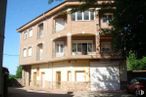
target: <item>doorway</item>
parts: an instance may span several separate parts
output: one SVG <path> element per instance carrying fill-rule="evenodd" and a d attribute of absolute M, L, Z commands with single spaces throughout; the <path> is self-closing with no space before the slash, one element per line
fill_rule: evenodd
<path fill-rule="evenodd" d="M 37 73 L 35 71 L 33 74 L 33 85 L 36 86 L 36 85 Z"/>
<path fill-rule="evenodd" d="M 61 73 L 62 72 L 58 71 L 56 73 L 56 87 L 59 88 L 60 88 L 61 84 Z"/>
<path fill-rule="evenodd" d="M 41 87 L 44 88 L 45 88 L 45 73 L 43 71 L 41 74 Z"/>

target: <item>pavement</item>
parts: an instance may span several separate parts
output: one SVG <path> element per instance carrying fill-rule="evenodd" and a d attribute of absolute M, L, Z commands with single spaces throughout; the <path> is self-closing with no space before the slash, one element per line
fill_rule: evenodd
<path fill-rule="evenodd" d="M 83 91 L 69 92 L 65 91 L 67 92 L 63 91 L 57 91 L 53 90 L 52 92 L 52 90 L 48 91 L 42 91 L 30 90 L 26 88 L 9 88 L 8 90 L 9 94 L 8 92 L 8 97 L 135 97 L 134 95 L 128 94 L 124 92 L 95 92 Z"/>

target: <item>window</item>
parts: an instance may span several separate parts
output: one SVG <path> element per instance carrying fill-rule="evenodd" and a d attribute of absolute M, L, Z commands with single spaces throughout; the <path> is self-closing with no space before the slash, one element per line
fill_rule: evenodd
<path fill-rule="evenodd" d="M 64 42 L 56 42 L 56 56 L 59 57 L 64 56 Z"/>
<path fill-rule="evenodd" d="M 67 74 L 67 81 L 71 81 L 71 71 L 68 71 Z"/>
<path fill-rule="evenodd" d="M 38 38 L 42 38 L 43 34 L 44 26 L 43 22 L 42 24 L 38 25 L 38 33 L 37 34 Z"/>
<path fill-rule="evenodd" d="M 77 20 L 82 20 L 82 12 L 77 12 Z"/>
<path fill-rule="evenodd" d="M 66 24 L 66 20 L 63 18 L 58 18 L 56 19 L 55 20 L 55 28 L 56 32 L 58 32 L 64 29 Z"/>
<path fill-rule="evenodd" d="M 75 77 L 77 78 L 75 78 L 77 82 L 84 82 L 85 80 L 85 72 L 83 71 L 76 71 L 75 73 Z"/>
<path fill-rule="evenodd" d="M 82 43 L 78 43 L 77 46 L 77 51 L 80 52 L 82 51 Z"/>
<path fill-rule="evenodd" d="M 32 29 L 33 28 L 29 29 L 29 37 L 32 37 L 33 34 Z"/>
<path fill-rule="evenodd" d="M 87 21 L 92 20 L 96 19 L 95 18 L 95 12 L 93 11 L 86 11 L 82 12 L 78 12 L 72 13 L 71 17 L 72 15 L 72 20 L 75 21 L 84 21 L 89 20 Z"/>
<path fill-rule="evenodd" d="M 75 21 L 75 15 L 76 17 L 75 13 L 72 13 L 71 16 L 72 20 Z"/>
<path fill-rule="evenodd" d="M 73 53 L 77 53 L 80 54 L 78 53 L 86 55 L 87 54 L 91 52 L 93 52 L 93 42 L 91 41 L 74 41 L 72 45 L 72 51 Z"/>
<path fill-rule="evenodd" d="M 24 39 L 27 39 L 28 37 L 28 32 L 26 30 L 24 33 Z"/>
<path fill-rule="evenodd" d="M 84 14 L 84 20 L 89 20 L 89 11 L 85 11 Z"/>
<path fill-rule="evenodd" d="M 77 46 L 77 44 L 75 43 L 73 43 L 72 50 L 74 52 L 76 52 Z"/>
<path fill-rule="evenodd" d="M 107 53 L 111 52 L 111 42 L 101 42 L 101 52 Z"/>
<path fill-rule="evenodd" d="M 87 48 L 88 52 L 92 52 L 93 47 L 92 49 L 92 43 L 88 43 L 87 46 Z"/>
<path fill-rule="evenodd" d="M 95 18 L 95 12 L 94 11 L 90 11 L 90 16 L 91 20 L 94 20 Z"/>
<path fill-rule="evenodd" d="M 110 23 L 110 22 L 112 19 L 112 15 L 103 15 L 102 20 L 104 23 Z"/>
<path fill-rule="evenodd" d="M 41 43 L 37 45 L 37 60 L 41 60 L 43 57 L 43 44 Z"/>
<path fill-rule="evenodd" d="M 23 50 L 23 57 L 27 57 L 27 49 L 25 47 Z"/>
<path fill-rule="evenodd" d="M 29 47 L 28 50 L 28 56 L 32 56 L 32 47 Z"/>

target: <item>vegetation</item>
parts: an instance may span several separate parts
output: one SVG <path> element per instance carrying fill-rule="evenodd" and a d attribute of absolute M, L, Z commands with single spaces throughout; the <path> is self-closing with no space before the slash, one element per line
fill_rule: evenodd
<path fill-rule="evenodd" d="M 22 66 L 18 66 L 16 71 L 16 75 L 12 75 L 12 74 L 9 75 L 9 79 L 13 79 L 22 78 Z"/>
<path fill-rule="evenodd" d="M 22 66 L 18 66 L 17 69 L 16 74 L 16 78 L 22 78 Z"/>
<path fill-rule="evenodd" d="M 137 59 L 136 55 L 132 52 L 130 52 L 128 57 L 127 58 L 127 67 L 128 71 L 133 70 L 142 70 L 146 69 L 146 57 L 144 57 L 141 59 Z"/>
<path fill-rule="evenodd" d="M 144 0 L 115 0 L 116 10 L 115 9 L 114 19 L 112 24 L 114 28 L 113 32 L 113 36 L 114 38 L 113 42 L 115 46 L 115 48 L 122 51 L 122 55 L 126 58 L 126 55 L 127 57 L 130 51 L 131 51 L 135 52 L 135 56 L 139 59 L 144 57 L 146 54 L 146 50 L 145 52 L 146 46 L 146 38 L 145 40 L 146 34 L 145 35 L 146 29 L 145 30 L 146 25 L 146 1 Z"/>
<path fill-rule="evenodd" d="M 14 75 L 10 74 L 8 80 L 9 84 L 8 82 L 8 86 L 15 87 L 20 87 L 21 85 L 18 81 L 18 79 L 22 77 L 22 66 L 18 66 L 17 68 L 16 75 Z"/>

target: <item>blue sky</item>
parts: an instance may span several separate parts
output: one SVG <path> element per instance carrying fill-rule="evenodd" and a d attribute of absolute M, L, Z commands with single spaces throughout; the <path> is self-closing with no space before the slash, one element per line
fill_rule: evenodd
<path fill-rule="evenodd" d="M 28 22 L 41 14 L 46 11 L 60 3 L 60 2 L 64 0 L 58 0 L 55 2 L 51 4 L 48 4 L 48 0 L 8 0 L 7 9 L 6 23 L 5 38 L 4 51 L 3 62 L 3 66 L 7 67 L 12 75 L 16 73 L 17 66 L 19 65 L 19 49 L 20 41 L 19 36 L 20 34 L 16 32 L 16 29 L 25 24 Z"/>

